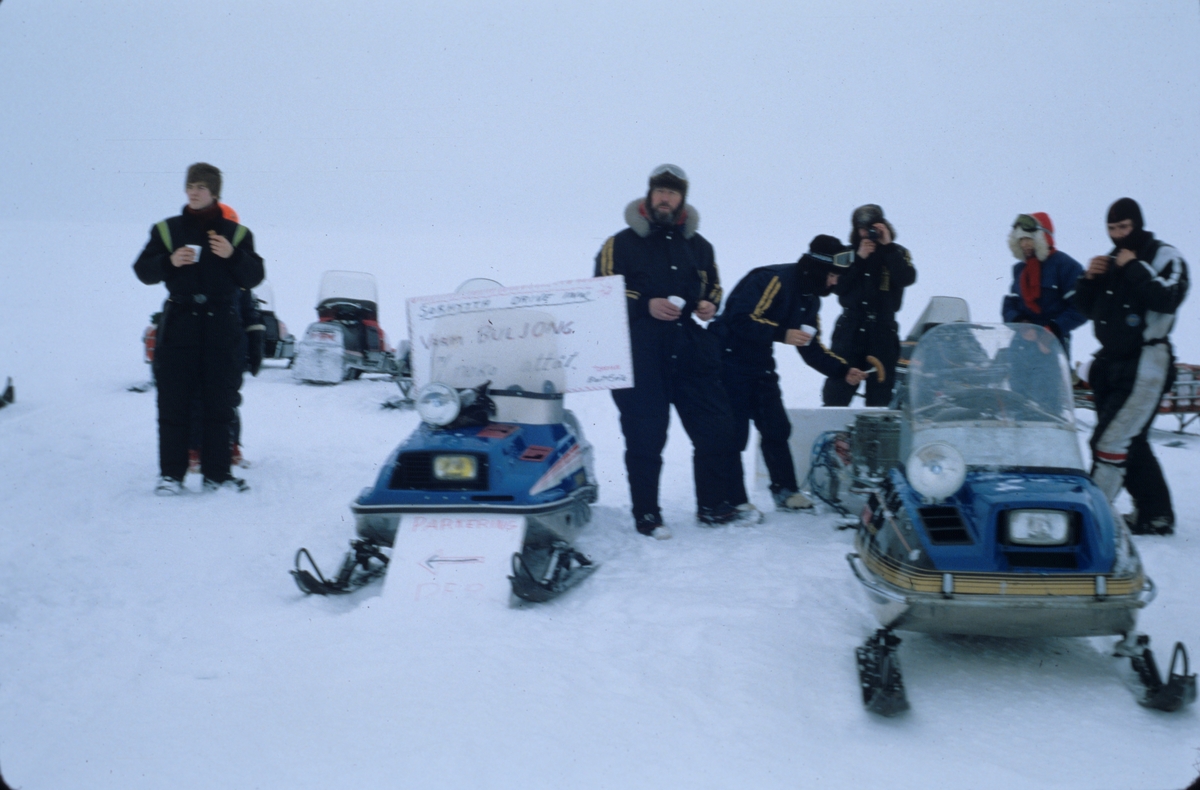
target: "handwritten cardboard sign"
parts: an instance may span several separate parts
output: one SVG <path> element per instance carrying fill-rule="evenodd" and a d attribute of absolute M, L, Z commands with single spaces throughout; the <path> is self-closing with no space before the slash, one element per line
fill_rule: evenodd
<path fill-rule="evenodd" d="M 511 587 L 508 580 L 513 554 L 521 551 L 526 525 L 524 516 L 511 516 L 483 513 L 424 513 L 402 515 L 395 539 L 392 557 L 385 580 L 383 596 L 394 604 L 407 609 L 487 603 L 508 605 Z"/>
<path fill-rule="evenodd" d="M 626 388 L 634 385 L 629 342 L 624 278 L 616 276 L 409 299 L 407 305 L 414 380 L 418 387 L 435 380 L 456 387 L 475 387 L 489 380 L 494 390 L 517 386 L 529 392 L 572 392 Z"/>

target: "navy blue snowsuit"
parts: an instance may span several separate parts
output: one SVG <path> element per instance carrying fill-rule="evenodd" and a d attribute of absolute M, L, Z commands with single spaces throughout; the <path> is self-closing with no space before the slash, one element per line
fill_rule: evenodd
<path fill-rule="evenodd" d="M 670 405 L 674 406 L 694 446 L 693 463 L 697 502 L 700 508 L 715 508 L 725 502 L 735 505 L 745 502 L 740 453 L 734 442 L 732 413 L 719 377 L 720 361 L 716 339 L 692 319 L 692 313 L 701 299 L 719 305 L 722 293 L 712 245 L 696 232 L 698 215 L 692 206 L 684 206 L 679 224 L 668 226 L 649 222 L 640 200 L 630 204 L 625 215 L 630 227 L 607 239 L 595 260 L 595 276 L 624 275 L 635 387 L 613 391 L 626 444 L 625 458 L 635 521 L 647 514 L 659 514 L 658 492 L 663 450 L 667 438 Z M 657 320 L 649 312 L 649 299 L 678 296 L 686 300 L 681 317 L 674 321 Z"/>
<path fill-rule="evenodd" d="M 808 345 L 795 348 L 805 363 L 827 377 L 844 378 L 851 366 L 820 343 L 820 297 L 816 294 L 825 290 L 826 268 L 802 257 L 799 262 L 760 267 L 748 272 L 732 291 L 721 314 L 708 328 L 722 343 L 722 379 L 732 407 L 735 421 L 735 440 L 739 449 L 745 449 L 749 436 L 749 424 L 752 419 L 760 434 L 763 457 L 771 479 L 770 487 L 773 493 L 798 490 L 793 460 L 788 444 L 791 426 L 783 403 L 773 350 L 774 343 L 783 341 L 787 331 L 806 325 L 819 329 L 817 335 Z"/>

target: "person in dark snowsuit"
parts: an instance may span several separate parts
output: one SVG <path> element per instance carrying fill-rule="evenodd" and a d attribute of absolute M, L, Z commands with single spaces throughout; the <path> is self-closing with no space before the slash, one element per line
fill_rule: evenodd
<path fill-rule="evenodd" d="M 160 475 L 156 493 L 163 495 L 180 494 L 188 465 L 189 426 L 193 396 L 199 391 L 203 412 L 201 467 L 206 490 L 227 487 L 246 490 L 245 482 L 230 474 L 230 428 L 233 417 L 234 377 L 241 371 L 244 330 L 237 306 L 238 288 L 254 288 L 264 277 L 263 259 L 254 250 L 253 236 L 246 227 L 223 217 L 218 201 L 221 187 L 220 170 L 204 162 L 188 168 L 185 186 L 188 202 L 180 215 L 157 223 L 133 268 L 140 281 L 147 284 L 165 283 L 169 294 L 156 347 Z"/>
<path fill-rule="evenodd" d="M 901 309 L 904 289 L 916 281 L 916 272 L 907 249 L 895 243 L 896 231 L 877 204 L 866 204 L 853 211 L 850 243 L 856 250 L 856 260 L 834 289 L 844 310 L 834 326 L 830 349 L 857 369 L 869 368 L 868 356 L 878 359 L 884 375 L 871 375 L 866 380 L 866 406 L 887 406 L 890 402 L 900 350 L 898 327 L 894 315 Z M 827 377 L 823 390 L 824 406 L 848 406 L 858 388 L 841 379 Z"/>
<path fill-rule="evenodd" d="M 613 391 L 626 444 L 625 458 L 636 528 L 640 533 L 662 539 L 671 537 L 661 518 L 658 497 L 663 448 L 666 444 L 670 407 L 673 403 L 694 447 L 693 463 L 699 519 L 704 524 L 757 523 L 763 516 L 746 502 L 740 453 L 735 443 L 732 412 L 720 379 L 720 358 L 716 339 L 691 318 L 712 319 L 722 294 L 712 245 L 698 233 L 699 214 L 686 200 L 688 181 L 682 168 L 664 164 L 651 173 L 647 197 L 630 202 L 624 214 L 629 227 L 606 240 L 595 260 L 595 276 L 624 275 L 635 387 Z"/>
<path fill-rule="evenodd" d="M 1107 255 L 1094 257 L 1076 285 L 1075 304 L 1092 322 L 1100 345 L 1086 376 L 1094 391 L 1097 422 L 1091 441 L 1093 457 L 1092 477 L 1112 502 L 1123 485 L 1132 497 L 1136 512 L 1127 518 L 1133 531 L 1142 534 L 1173 534 L 1175 520 L 1169 489 L 1146 437 L 1163 395 L 1172 385 L 1175 372 L 1174 359 L 1169 337 L 1177 311 L 1186 296 L 1189 282 L 1187 267 L 1178 250 L 1145 231 L 1140 206 L 1131 198 L 1121 198 L 1110 207 L 1107 218 L 1109 234 L 1116 247 Z"/>
<path fill-rule="evenodd" d="M 1082 266 L 1067 254 L 1054 248 L 1054 226 L 1047 213 L 1020 214 L 1014 222 L 1008 238 L 1009 248 L 1018 261 L 1013 267 L 1013 280 L 1010 293 L 1003 298 L 1002 316 L 1004 323 L 1030 323 L 1045 327 L 1057 336 L 1070 356 L 1070 333 L 1087 321 L 1074 305 L 1075 283 L 1083 272 Z"/>
<path fill-rule="evenodd" d="M 744 451 L 749 437 L 749 424 L 752 419 L 760 434 L 762 454 L 770 476 L 770 488 L 777 510 L 796 511 L 812 508 L 812 502 L 800 493 L 788 441 L 792 429 L 783 403 L 773 350 L 774 342 L 794 346 L 805 363 L 827 377 L 840 378 L 856 386 L 866 375 L 820 344 L 819 317 L 821 297 L 829 294 L 841 275 L 849 268 L 853 253 L 832 236 L 818 235 L 811 241 L 809 249 L 797 262 L 755 268 L 742 278 L 731 293 L 721 314 L 708 328 L 720 341 L 722 352 L 722 379 L 734 413 L 737 446 Z"/>

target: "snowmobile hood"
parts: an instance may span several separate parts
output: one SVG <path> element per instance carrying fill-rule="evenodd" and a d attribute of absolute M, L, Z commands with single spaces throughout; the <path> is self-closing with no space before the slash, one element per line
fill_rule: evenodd
<path fill-rule="evenodd" d="M 352 506 L 355 512 L 416 512 L 422 510 L 456 510 L 512 512 L 517 509 L 552 507 L 588 486 L 584 454 L 574 434 L 562 424 L 532 425 L 513 423 L 490 423 L 486 425 L 442 430 L 424 423 L 388 457 L 373 488 L 365 489 Z M 438 465 L 468 470 L 446 474 Z"/>

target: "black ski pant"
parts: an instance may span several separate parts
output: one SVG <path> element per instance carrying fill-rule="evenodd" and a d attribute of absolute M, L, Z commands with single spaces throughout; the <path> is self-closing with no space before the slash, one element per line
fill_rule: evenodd
<path fill-rule="evenodd" d="M 1107 358 L 1101 353 L 1092 364 L 1088 377 L 1093 387 L 1097 418 L 1097 424 L 1090 442 L 1093 455 L 1092 477 L 1111 501 L 1116 497 L 1123 485 L 1133 500 L 1140 521 L 1147 522 L 1156 518 L 1174 519 L 1171 496 L 1160 466 L 1150 447 L 1148 434 L 1164 393 L 1171 388 L 1175 375 L 1174 359 L 1168 344 L 1145 345 L 1138 356 L 1131 359 L 1117 360 Z"/>
<path fill-rule="evenodd" d="M 897 324 L 892 317 L 880 314 L 845 311 L 837 320 L 829 349 L 843 359 L 852 367 L 869 372 L 865 384 L 866 406 L 888 406 L 891 402 L 897 364 L 900 352 L 900 343 Z M 842 378 L 826 378 L 823 393 L 823 406 L 849 406 L 858 388 L 849 384 Z M 884 381 L 879 381 L 875 372 L 866 360 L 866 356 L 875 356 L 884 368 Z"/>
<path fill-rule="evenodd" d="M 160 471 L 163 476 L 182 480 L 187 473 L 193 406 L 198 399 L 200 409 L 201 433 L 200 449 L 202 474 L 207 479 L 223 481 L 229 478 L 231 458 L 231 428 L 234 416 L 233 390 L 230 385 L 232 371 L 236 370 L 236 356 L 233 348 L 214 346 L 182 346 L 174 345 L 156 350 Z"/>
<path fill-rule="evenodd" d="M 635 388 L 613 390 L 613 398 L 620 412 L 620 422 L 626 445 L 625 460 L 635 521 L 646 514 L 660 514 L 658 494 L 662 462 L 662 451 L 666 443 L 672 403 L 693 445 L 693 471 L 698 507 L 714 508 L 725 502 L 735 505 L 747 502 L 740 453 L 733 436 L 734 419 L 718 375 L 699 375 L 662 365 L 638 365 L 635 371 Z"/>
<path fill-rule="evenodd" d="M 747 371 L 739 367 L 727 356 L 722 365 L 722 380 L 730 402 L 734 420 L 734 441 L 739 450 L 745 451 L 749 438 L 751 420 L 760 434 L 762 455 L 770 477 L 770 490 L 774 493 L 784 490 L 798 491 L 793 459 L 788 442 L 792 428 L 784 406 L 777 373 L 773 371 Z"/>

